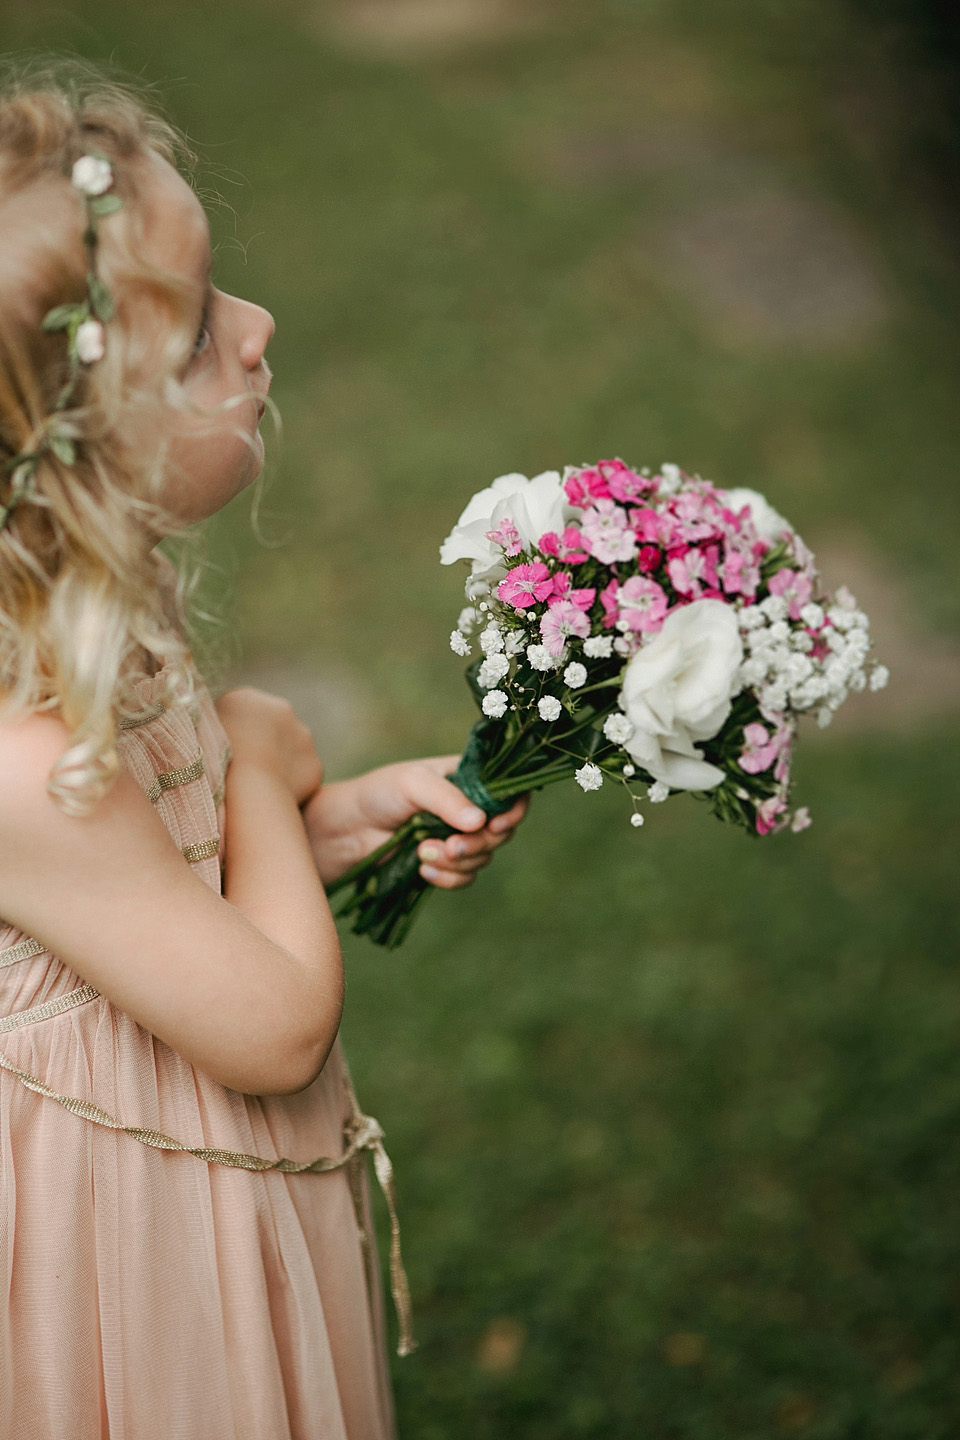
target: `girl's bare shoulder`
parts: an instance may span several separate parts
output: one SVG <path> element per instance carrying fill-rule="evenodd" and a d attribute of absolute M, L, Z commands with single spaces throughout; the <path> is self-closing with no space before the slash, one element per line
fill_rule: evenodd
<path fill-rule="evenodd" d="M 71 735 L 65 723 L 58 716 L 34 713 L 0 720 L 0 826 L 10 809 L 16 810 L 28 797 L 46 795 L 47 780 L 54 766 L 71 744 Z"/>

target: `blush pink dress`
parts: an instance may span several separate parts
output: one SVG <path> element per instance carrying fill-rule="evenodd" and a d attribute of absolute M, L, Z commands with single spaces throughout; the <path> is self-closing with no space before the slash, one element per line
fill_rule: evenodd
<path fill-rule="evenodd" d="M 0 922 L 0 1435 L 17 1440 L 382 1440 L 394 1435 L 379 1274 L 372 1249 L 363 1149 L 372 1149 L 378 1175 L 389 1190 L 389 1169 L 377 1126 L 358 1111 L 338 1041 L 317 1081 L 293 1097 L 251 1097 L 226 1089 L 193 1067 L 95 991 L 37 942 Z M 123 757 L 197 874 L 219 891 L 223 788 L 229 748 L 209 696 L 201 690 L 195 709 L 161 702 L 159 678 L 141 683 L 142 712 L 126 722 L 119 739 Z M 266 1168 L 281 1159 L 303 1164 L 326 1159 L 302 1174 Z"/>

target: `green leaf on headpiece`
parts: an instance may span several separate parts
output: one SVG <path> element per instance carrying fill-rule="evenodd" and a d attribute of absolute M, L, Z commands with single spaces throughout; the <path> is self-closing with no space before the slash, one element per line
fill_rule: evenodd
<path fill-rule="evenodd" d="M 49 440 L 49 446 L 54 455 L 65 465 L 72 466 L 76 459 L 76 450 L 73 441 L 65 435 L 59 434 L 52 434 Z"/>
<path fill-rule="evenodd" d="M 114 316 L 114 306 L 112 296 L 100 277 L 94 272 L 90 272 L 87 277 L 88 291 L 93 312 L 99 320 L 107 324 Z"/>
<path fill-rule="evenodd" d="M 53 308 L 45 316 L 42 322 L 43 330 L 50 332 L 66 329 L 71 325 L 78 311 L 83 307 L 72 304 L 64 304 Z"/>
<path fill-rule="evenodd" d="M 87 202 L 90 212 L 98 217 L 108 215 L 122 208 L 122 201 L 118 196 L 106 193 L 101 195 L 89 197 Z"/>

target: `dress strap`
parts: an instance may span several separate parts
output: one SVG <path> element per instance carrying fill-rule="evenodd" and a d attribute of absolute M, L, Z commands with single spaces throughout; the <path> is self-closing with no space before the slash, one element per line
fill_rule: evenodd
<path fill-rule="evenodd" d="M 344 1130 L 347 1147 L 342 1155 L 300 1162 L 285 1158 L 270 1160 L 257 1155 L 209 1147 L 190 1147 L 156 1129 L 125 1125 L 93 1102 L 59 1093 L 37 1077 L 19 1068 L 0 1051 L 0 1068 L 15 1076 L 26 1088 L 61 1105 L 67 1111 L 90 1122 L 123 1133 L 151 1148 L 184 1153 L 206 1162 L 256 1172 L 277 1171 L 284 1174 L 327 1173 L 355 1164 L 364 1149 L 372 1152 L 375 1172 L 387 1204 L 391 1228 L 390 1266 L 391 1288 L 399 1323 L 398 1354 L 404 1357 L 417 1347 L 412 1334 L 410 1292 L 400 1250 L 400 1234 L 391 1163 L 383 1145 L 384 1133 L 377 1120 L 361 1112 L 348 1074 L 347 1087 L 352 1112 Z M 95 997 L 98 992 L 88 985 L 46 1004 L 0 1020 L 0 1031 L 52 1016 Z M 366 1239 L 360 1207 L 357 1212 L 362 1238 Z"/>

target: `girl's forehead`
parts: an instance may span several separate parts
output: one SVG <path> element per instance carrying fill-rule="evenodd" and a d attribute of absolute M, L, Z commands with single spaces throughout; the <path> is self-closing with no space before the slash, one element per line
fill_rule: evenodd
<path fill-rule="evenodd" d="M 144 197 L 145 243 L 151 252 L 151 259 L 166 269 L 178 271 L 205 283 L 210 271 L 210 233 L 206 215 L 194 191 L 170 164 L 160 156 L 152 155 L 149 162 L 149 178 Z"/>

